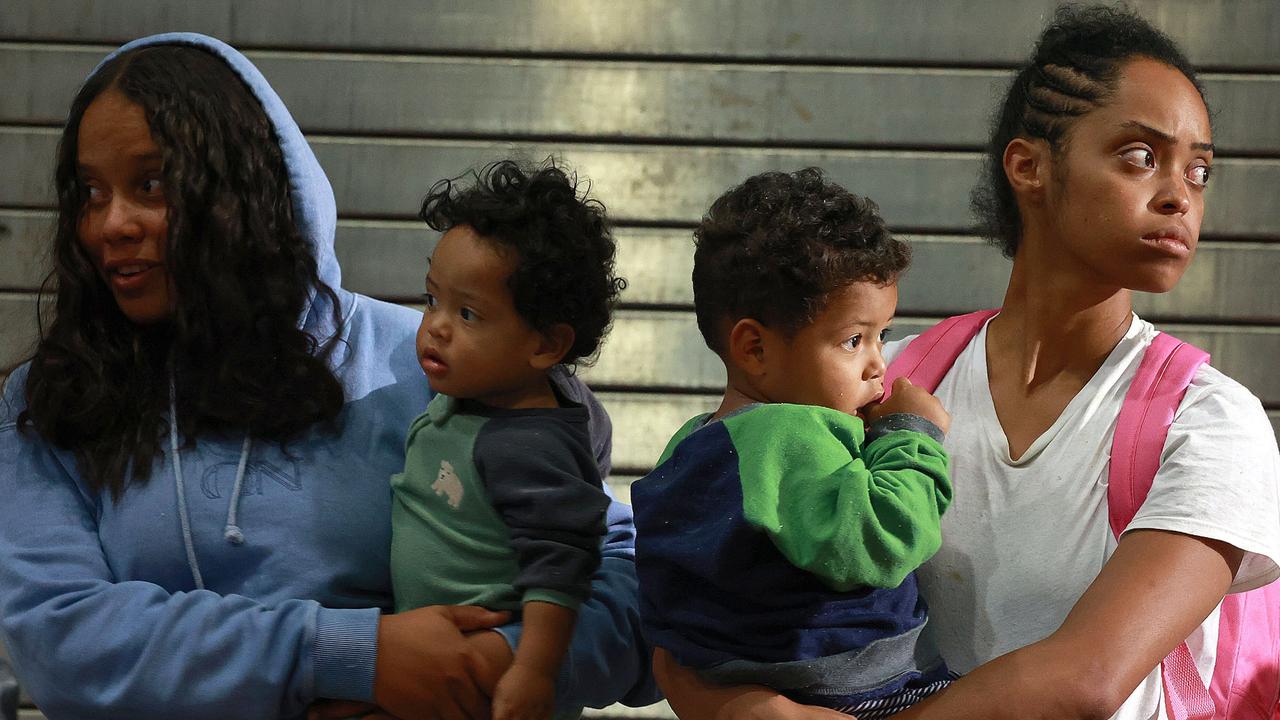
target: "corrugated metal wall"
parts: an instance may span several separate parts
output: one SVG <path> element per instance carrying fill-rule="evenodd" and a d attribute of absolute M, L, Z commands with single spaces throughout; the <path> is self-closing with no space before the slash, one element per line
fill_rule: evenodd
<path fill-rule="evenodd" d="M 88 69 L 114 45 L 140 35 L 171 30 L 206 31 L 246 50 L 277 88 L 310 138 L 335 187 L 340 215 L 338 247 L 349 289 L 408 303 L 417 295 L 434 235 L 411 218 L 430 183 L 498 157 L 559 155 L 589 179 L 619 225 L 620 271 L 632 281 L 598 365 L 584 373 L 613 413 L 619 489 L 651 465 L 671 432 L 690 415 L 712 405 L 724 374 L 702 343 L 691 313 L 690 228 L 714 197 L 754 172 L 819 165 L 852 190 L 876 198 L 891 224 L 915 244 L 917 261 L 902 286 L 899 329 L 906 334 L 944 315 L 999 303 L 1009 264 L 972 233 L 967 203 L 991 106 L 1055 3 L 1040 0 L 811 0 L 601 1 L 480 0 L 469 2 L 299 0 L 265 3 L 210 0 L 203 2 L 7 0 L 0 12 L 0 276 L 0 364 L 28 353 L 33 335 L 34 292 L 44 273 L 41 255 L 50 225 L 52 151 L 69 102 Z M 1200 68 L 1214 108 L 1217 157 L 1199 258 L 1175 292 L 1137 299 L 1139 313 L 1213 353 L 1216 365 L 1251 388 L 1280 427 L 1280 202 L 1280 4 L 1271 0 L 1171 0 L 1138 2 L 1133 6 L 1180 41 Z"/>

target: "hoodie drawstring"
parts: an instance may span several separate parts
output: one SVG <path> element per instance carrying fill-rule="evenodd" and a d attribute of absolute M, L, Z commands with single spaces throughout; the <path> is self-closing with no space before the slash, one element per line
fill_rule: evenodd
<path fill-rule="evenodd" d="M 185 488 L 178 445 L 176 421 L 176 392 L 174 379 L 171 372 L 169 386 L 170 411 L 169 416 L 170 444 L 175 480 L 180 521 L 188 564 L 197 589 L 205 589 L 195 552 L 185 497 Z"/>
<path fill-rule="evenodd" d="M 251 437 L 246 435 L 243 443 L 232 494 L 228 508 L 226 524 L 224 530 L 224 538 L 229 542 L 235 545 L 242 545 L 245 540 L 242 530 L 237 525 L 238 504 L 241 497 L 244 477 L 246 472 L 247 463 L 251 449 Z"/>
<path fill-rule="evenodd" d="M 171 371 L 169 382 L 169 437 L 178 509 L 185 550 L 189 567 L 197 589 L 205 588 L 197 557 L 194 548 L 194 543 L 186 501 L 185 484 L 182 470 L 177 433 L 176 416 L 176 391 L 174 378 Z M 252 445 L 251 437 L 246 434 L 238 464 L 234 487 L 228 509 L 226 525 L 224 529 L 224 538 L 229 542 L 236 545 L 243 544 L 245 539 L 242 530 L 236 525 L 239 500 L 242 494 L 243 482 Z"/>

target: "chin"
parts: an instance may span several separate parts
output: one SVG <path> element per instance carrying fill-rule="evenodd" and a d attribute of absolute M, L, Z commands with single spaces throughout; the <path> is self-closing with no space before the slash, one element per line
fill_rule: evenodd
<path fill-rule="evenodd" d="M 1167 293 L 1175 288 L 1183 276 L 1185 268 L 1180 268 L 1176 271 L 1150 273 L 1134 279 L 1130 282 L 1126 283 L 1126 287 L 1135 291 L 1157 294 Z"/>
<path fill-rule="evenodd" d="M 129 321 L 136 325 L 155 325 L 170 320 L 171 314 L 167 308 L 160 309 L 152 308 L 131 308 L 123 305 L 121 309 L 123 313 Z"/>

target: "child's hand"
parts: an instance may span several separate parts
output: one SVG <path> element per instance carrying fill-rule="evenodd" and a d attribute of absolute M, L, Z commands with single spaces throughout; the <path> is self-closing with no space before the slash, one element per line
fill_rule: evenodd
<path fill-rule="evenodd" d="M 917 415 L 931 421 L 945 433 L 949 431 L 950 416 L 937 398 L 922 388 L 914 385 L 905 377 L 899 377 L 893 384 L 889 399 L 883 402 L 868 405 L 864 412 L 868 425 L 885 416 L 896 413 L 905 413 Z"/>
<path fill-rule="evenodd" d="M 554 705 L 555 677 L 523 664 L 515 663 L 500 679 L 495 689 L 492 704 L 492 720 L 549 720 L 552 716 Z"/>

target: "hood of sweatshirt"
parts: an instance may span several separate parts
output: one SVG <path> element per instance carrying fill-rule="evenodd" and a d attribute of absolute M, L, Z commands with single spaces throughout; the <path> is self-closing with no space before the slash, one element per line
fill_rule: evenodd
<path fill-rule="evenodd" d="M 332 187 L 298 125 L 280 98 L 257 67 L 236 49 L 218 39 L 195 33 L 166 33 L 138 39 L 124 45 L 104 58 L 90 75 L 95 74 L 108 62 L 119 55 L 141 48 L 162 45 L 183 45 L 198 48 L 218 57 L 230 67 L 260 103 L 273 127 L 288 173 L 290 197 L 296 227 L 310 246 L 316 260 L 319 280 L 335 290 L 340 287 L 341 273 L 334 249 L 336 225 L 336 204 Z M 173 386 L 170 378 L 169 441 L 181 529 L 188 562 L 197 588 L 205 587 L 194 545 L 185 495 L 186 478 L 182 467 L 173 401 Z M 331 298 L 313 288 L 299 318 L 299 325 L 323 344 L 343 330 L 335 321 Z M 247 436 L 240 449 L 235 477 L 227 504 L 224 537 L 229 543 L 242 544 L 246 538 L 237 520 L 252 444 Z M 344 343 L 334 343 L 332 362 L 341 363 L 347 353 Z M 346 316 L 350 307 L 340 309 L 339 316 Z"/>
<path fill-rule="evenodd" d="M 386 562 L 389 538 L 389 476 L 403 467 L 403 432 L 426 405 L 430 392 L 416 359 L 413 342 L 420 315 L 412 310 L 343 291 L 335 248 L 336 204 L 332 186 L 293 116 L 259 69 L 236 49 L 218 39 L 194 33 L 165 33 L 128 42 L 104 58 L 93 72 L 112 58 L 138 48 L 160 45 L 186 45 L 208 52 L 226 63 L 260 102 L 273 128 L 285 162 L 295 225 L 314 253 L 320 280 L 334 290 L 339 308 L 337 322 L 330 296 L 312 291 L 298 323 L 321 343 L 336 339 L 329 360 L 347 399 L 333 429 L 317 427 L 283 447 L 233 434 L 226 437 L 200 437 L 193 446 L 176 432 L 172 404 L 164 454 L 156 459 L 149 482 L 129 487 L 119 503 L 87 490 L 74 472 L 87 500 L 93 503 L 103 547 L 120 579 L 146 579 L 172 590 L 207 589 L 275 602 L 294 597 L 312 597 L 331 607 L 384 607 L 390 602 Z"/>
<path fill-rule="evenodd" d="M 196 33 L 176 32 L 144 37 L 125 44 L 101 60 L 90 77 L 115 56 L 138 48 L 160 45 L 185 45 L 202 49 L 221 58 L 240 78 L 261 104 L 273 127 L 287 167 L 295 225 L 310 245 L 317 263 L 319 279 L 331 288 L 340 288 L 341 272 L 334 248 L 336 225 L 336 204 L 332 186 L 294 118 L 258 68 L 236 49 L 218 39 Z M 313 292 L 299 322 L 321 342 L 335 334 L 332 309 L 324 295 Z"/>

